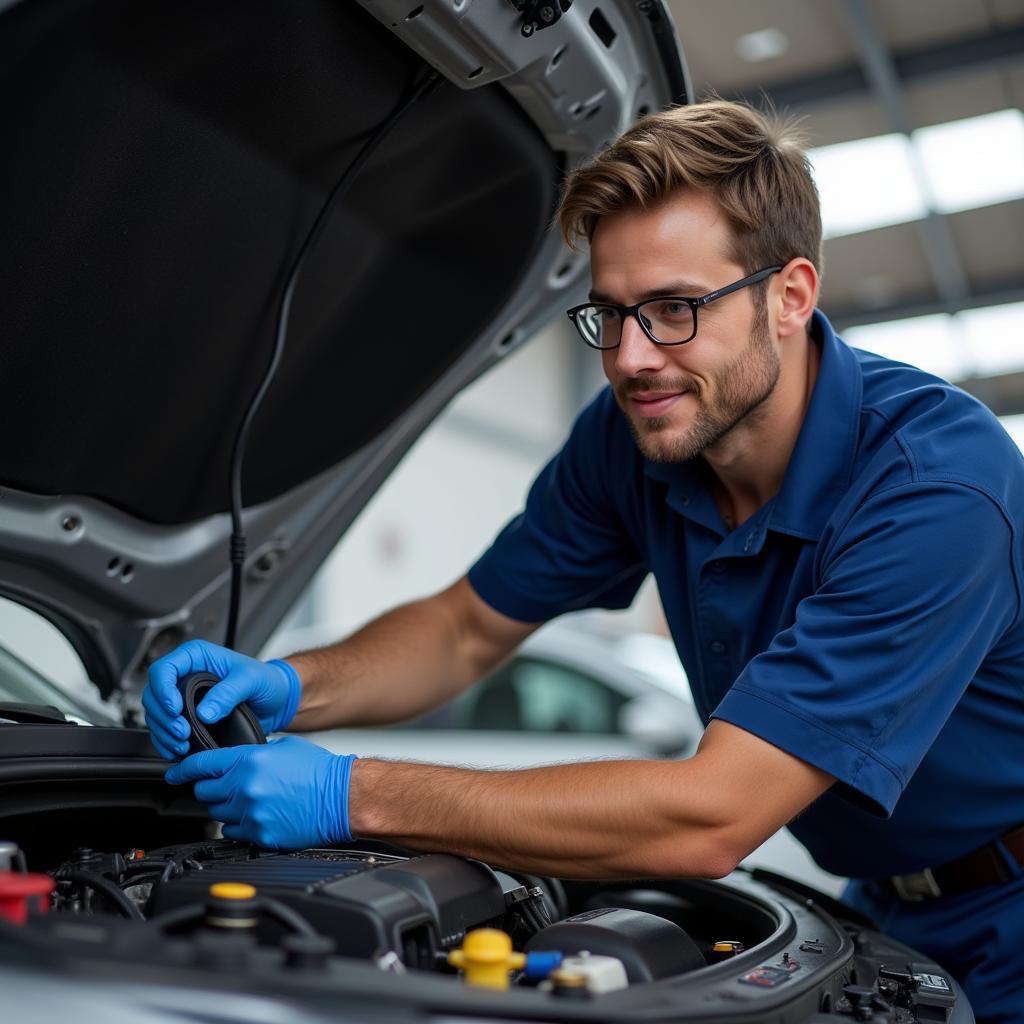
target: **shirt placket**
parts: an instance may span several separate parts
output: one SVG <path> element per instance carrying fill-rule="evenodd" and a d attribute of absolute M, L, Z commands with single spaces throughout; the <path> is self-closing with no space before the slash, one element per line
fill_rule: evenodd
<path fill-rule="evenodd" d="M 739 559 L 753 557 L 759 554 L 764 544 L 766 517 L 763 510 L 740 528 L 727 536 L 701 565 L 698 578 L 697 597 L 697 620 L 702 664 L 705 670 L 702 674 L 702 699 L 709 711 L 714 708 L 731 685 L 742 667 L 736 663 L 735 639 L 740 633 L 742 624 L 734 621 L 736 616 L 735 597 L 732 593 L 732 585 Z"/>

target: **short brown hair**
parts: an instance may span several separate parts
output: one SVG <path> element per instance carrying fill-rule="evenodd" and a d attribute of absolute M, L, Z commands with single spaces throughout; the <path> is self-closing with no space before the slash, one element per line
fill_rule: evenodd
<path fill-rule="evenodd" d="M 724 211 L 733 230 L 733 245 L 728 257 L 750 273 L 768 266 L 781 265 L 800 255 L 811 261 L 820 275 L 822 269 L 820 201 L 796 122 L 763 113 L 745 104 L 717 99 L 692 105 L 676 107 L 645 117 L 602 152 L 569 175 L 557 217 L 567 244 L 574 249 L 580 236 L 591 240 L 598 221 L 604 216 L 632 207 L 650 207 L 682 187 L 710 192 Z"/>

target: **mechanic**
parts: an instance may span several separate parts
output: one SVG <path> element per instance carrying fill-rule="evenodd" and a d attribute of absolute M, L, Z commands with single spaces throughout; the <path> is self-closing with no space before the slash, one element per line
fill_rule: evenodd
<path fill-rule="evenodd" d="M 227 836 L 274 848 L 299 848 L 371 837 L 426 851 L 446 851 L 523 871 L 572 877 L 723 876 L 786 823 L 825 869 L 853 878 L 847 897 L 885 929 L 958 974 L 981 1020 L 1024 1023 L 1024 624 L 1021 593 L 1024 461 L 993 415 L 965 393 L 919 370 L 847 347 L 816 308 L 821 270 L 821 221 L 816 189 L 794 128 L 737 103 L 714 101 L 650 115 L 569 178 L 558 216 L 567 242 L 589 241 L 593 288 L 589 305 L 569 312 L 580 334 L 599 354 L 610 385 L 578 416 L 567 442 L 534 482 L 525 507 L 463 578 L 436 596 L 393 610 L 337 645 L 266 664 L 195 639 L 153 664 L 144 700 L 154 744 L 171 761 L 188 752 L 176 679 L 198 669 L 223 677 L 202 703 L 200 716 L 214 722 L 247 700 L 269 730 L 305 731 L 403 721 L 442 705 L 496 666 L 540 624 L 572 609 L 628 607 L 648 572 L 654 574 L 669 625 L 707 730 L 689 759 L 605 761 L 514 771 L 480 771 L 334 755 L 300 738 L 194 754 L 167 770 L 169 783 L 191 783 Z"/>

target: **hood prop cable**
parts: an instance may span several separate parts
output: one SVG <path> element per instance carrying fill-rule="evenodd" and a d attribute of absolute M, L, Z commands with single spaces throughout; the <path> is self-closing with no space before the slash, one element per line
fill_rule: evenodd
<path fill-rule="evenodd" d="M 309 251 L 317 239 L 330 211 L 338 199 L 345 195 L 356 176 L 379 145 L 415 103 L 433 91 L 441 80 L 440 72 L 432 71 L 415 87 L 411 93 L 373 133 L 333 187 L 302 244 L 288 274 L 278 311 L 275 340 L 268 365 L 239 425 L 232 452 L 230 478 L 231 521 L 230 554 L 231 577 L 229 610 L 225 641 L 225 646 L 234 649 L 236 644 L 246 546 L 246 536 L 243 521 L 242 470 L 250 428 L 275 375 L 283 355 L 288 331 L 291 305 L 298 279 Z"/>

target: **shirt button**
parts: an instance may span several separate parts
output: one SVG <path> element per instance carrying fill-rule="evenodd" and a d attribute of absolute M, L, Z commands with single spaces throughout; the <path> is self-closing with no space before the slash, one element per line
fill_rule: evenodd
<path fill-rule="evenodd" d="M 725 567 L 724 563 L 720 560 L 716 560 L 711 563 L 711 568 L 714 573 L 720 574 L 725 572 Z"/>
<path fill-rule="evenodd" d="M 713 654 L 720 655 L 726 653 L 726 645 L 719 641 L 713 641 L 710 645 L 710 649 Z"/>

